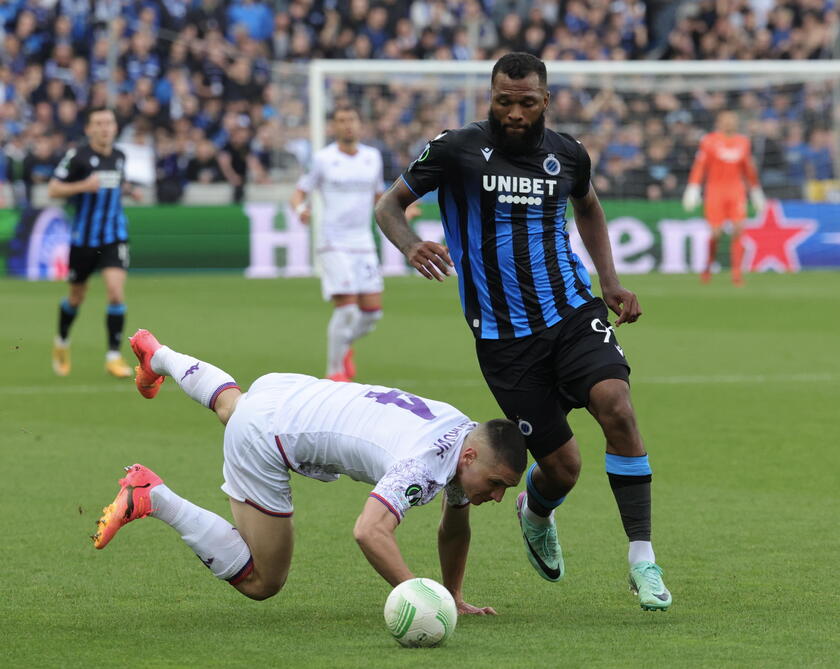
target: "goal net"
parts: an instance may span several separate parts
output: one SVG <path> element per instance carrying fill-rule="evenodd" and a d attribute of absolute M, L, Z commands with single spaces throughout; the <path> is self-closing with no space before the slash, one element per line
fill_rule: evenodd
<path fill-rule="evenodd" d="M 838 155 L 837 114 L 840 91 L 840 61 L 560 62 L 547 63 L 551 99 L 546 116 L 547 127 L 569 133 L 583 143 L 592 157 L 594 185 L 607 210 L 613 242 L 626 252 L 619 259 L 623 271 L 696 271 L 704 261 L 703 238 L 708 233 L 700 212 L 695 212 L 695 225 L 669 226 L 669 221 L 690 219 L 678 206 L 701 137 L 713 129 L 717 114 L 725 109 L 737 112 L 740 132 L 751 138 L 753 156 L 767 197 L 782 200 L 840 200 L 835 162 Z M 349 102 L 361 111 L 365 141 L 383 153 L 386 182 L 395 178 L 443 128 L 455 128 L 487 116 L 492 62 L 382 61 L 319 60 L 310 64 L 308 85 L 310 134 L 313 151 L 329 140 L 329 113 L 338 102 Z M 628 217 L 654 226 L 649 235 L 632 231 Z M 653 258 L 642 250 L 653 248 Z"/>

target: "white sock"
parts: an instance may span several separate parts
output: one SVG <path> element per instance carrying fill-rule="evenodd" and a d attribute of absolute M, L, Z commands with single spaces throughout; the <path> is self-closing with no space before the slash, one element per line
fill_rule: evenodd
<path fill-rule="evenodd" d="M 636 563 L 642 561 L 647 561 L 655 563 L 655 555 L 650 541 L 629 541 L 628 560 L 631 566 Z"/>
<path fill-rule="evenodd" d="M 204 406 L 212 409 L 219 392 L 227 387 L 236 387 L 236 382 L 231 376 L 222 370 L 210 364 L 192 357 L 179 353 L 163 345 L 153 356 L 150 362 L 153 371 L 159 374 L 171 376 L 186 394 Z"/>
<path fill-rule="evenodd" d="M 327 328 L 327 376 L 344 372 L 343 360 L 353 340 L 353 336 L 360 316 L 360 312 L 357 304 L 347 304 L 339 307 L 335 307 Z"/>
<path fill-rule="evenodd" d="M 162 484 L 153 488 L 150 493 L 154 509 L 150 515 L 167 523 L 179 533 L 182 539 L 217 577 L 224 580 L 229 580 L 236 576 L 246 565 L 251 557 L 249 548 L 237 530 L 228 522 L 216 514 L 200 507 L 177 495 L 166 486 Z"/>
<path fill-rule="evenodd" d="M 374 311 L 369 311 L 361 310 L 354 331 L 352 339 L 355 340 L 371 332 L 375 329 L 377 322 L 383 317 L 383 311 L 379 309 Z"/>
<path fill-rule="evenodd" d="M 122 357 L 120 351 L 111 351 L 109 350 L 106 354 L 106 361 L 110 362 L 111 361 L 119 359 Z"/>
<path fill-rule="evenodd" d="M 522 506 L 522 513 L 529 522 L 535 525 L 550 525 L 554 520 L 554 510 L 547 516 L 540 516 L 533 512 L 527 505 L 527 494 Z"/>

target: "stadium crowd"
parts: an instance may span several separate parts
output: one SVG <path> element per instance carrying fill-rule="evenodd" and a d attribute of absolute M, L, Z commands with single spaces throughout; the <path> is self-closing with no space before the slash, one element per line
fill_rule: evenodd
<path fill-rule="evenodd" d="M 461 60 L 493 59 L 510 50 L 528 51 L 546 60 L 822 59 L 835 56 L 840 14 L 833 0 L 465 0 L 233 0 L 7 0 L 0 5 L 0 181 L 15 182 L 18 205 L 26 203 L 33 184 L 46 182 L 63 151 L 83 139 L 82 111 L 114 99 L 121 141 L 154 150 L 158 201 L 178 202 L 188 182 L 232 184 L 236 199 L 241 199 L 245 182 L 270 183 L 294 177 L 310 160 L 304 64 L 314 58 Z M 682 188 L 700 136 L 711 129 L 715 112 L 727 108 L 739 110 L 752 143 L 768 194 L 797 197 L 807 179 L 833 179 L 835 137 L 830 110 L 832 95 L 826 84 L 800 84 L 741 91 L 644 91 L 572 83 L 554 87 L 548 123 L 580 137 L 592 155 L 597 189 L 608 197 L 673 198 Z M 334 81 L 333 98 L 345 97 L 358 106 L 368 123 L 366 141 L 382 150 L 387 178 L 393 178 L 443 126 L 464 124 L 464 91 L 385 84 L 363 85 Z M 109 34 L 117 37 L 116 69 L 109 84 Z M 474 109 L 482 117 L 486 100 L 476 98 Z"/>

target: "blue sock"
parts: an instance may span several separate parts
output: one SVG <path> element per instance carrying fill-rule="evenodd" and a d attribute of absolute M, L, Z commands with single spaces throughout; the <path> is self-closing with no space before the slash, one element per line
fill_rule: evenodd
<path fill-rule="evenodd" d="M 526 488 L 529 501 L 532 500 L 541 507 L 550 511 L 562 504 L 566 497 L 566 495 L 554 500 L 550 500 L 544 497 L 537 489 L 533 481 L 532 473 L 537 466 L 534 462 L 528 470 L 526 477 Z M 536 514 L 536 510 L 529 506 Z"/>

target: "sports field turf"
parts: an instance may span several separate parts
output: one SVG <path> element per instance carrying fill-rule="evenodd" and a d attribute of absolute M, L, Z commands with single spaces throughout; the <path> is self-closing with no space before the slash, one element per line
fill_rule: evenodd
<path fill-rule="evenodd" d="M 154 402 L 142 399 L 130 383 L 104 376 L 104 294 L 97 278 L 73 330 L 73 374 L 54 378 L 48 357 L 63 285 L 0 280 L 0 430 L 3 592 L 0 596 L 0 666 L 7 667 L 412 667 L 759 667 L 840 665 L 840 531 L 840 275 L 833 273 L 749 276 L 746 288 L 733 289 L 723 275 L 702 287 L 694 276 L 625 276 L 646 310 L 640 323 L 619 328 L 619 338 L 633 367 L 634 400 L 654 471 L 654 547 L 675 601 L 669 613 L 642 612 L 626 588 L 626 543 L 604 471 L 602 439 L 586 413 L 571 417 L 585 458 L 580 483 L 557 516 L 568 569 L 565 582 L 550 585 L 534 574 L 524 555 L 510 492 L 500 504 L 473 509 L 473 542 L 466 583 L 467 601 L 498 608 L 498 618 L 463 618 L 446 648 L 419 651 L 399 648 L 385 633 L 381 610 L 389 588 L 368 565 L 352 538 L 352 526 L 370 487 L 344 479 L 332 485 L 294 477 L 297 547 L 287 587 L 272 600 L 254 603 L 212 577 L 172 530 L 152 518 L 131 524 L 101 553 L 88 540 L 101 508 L 113 498 L 122 466 L 139 461 L 155 469 L 178 493 L 229 518 L 228 504 L 221 491 L 221 427 L 210 413 L 182 395 L 170 379 Z M 133 275 L 128 284 L 128 333 L 145 326 L 169 344 L 227 369 L 245 386 L 268 370 L 322 374 L 327 310 L 314 280 L 248 281 L 233 275 Z M 377 331 L 356 347 L 360 378 L 450 402 L 478 420 L 499 414 L 476 366 L 471 335 L 460 314 L 455 281 L 440 285 L 409 278 L 387 281 L 385 317 Z M 417 574 L 439 579 L 435 539 L 438 503 L 411 511 L 396 535 L 409 564 Z"/>

